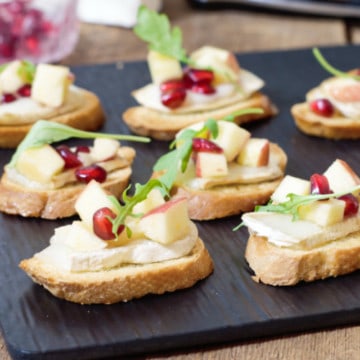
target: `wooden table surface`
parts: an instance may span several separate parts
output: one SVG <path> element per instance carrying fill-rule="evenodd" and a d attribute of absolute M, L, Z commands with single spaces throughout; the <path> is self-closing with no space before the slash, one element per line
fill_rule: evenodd
<path fill-rule="evenodd" d="M 315 17 L 295 16 L 239 9 L 209 11 L 194 9 L 185 1 L 164 0 L 163 12 L 167 13 L 173 25 L 178 25 L 183 31 L 184 46 L 189 52 L 205 44 L 217 46 L 239 53 L 268 50 L 292 49 L 316 46 L 325 46 L 351 44 L 360 44 L 360 22 L 347 20 Z M 260 359 L 287 360 L 294 359 L 315 360 L 356 360 L 360 358 L 360 326 L 355 326 L 286 336 L 198 349 L 177 353 L 155 354 L 141 357 L 147 359 L 170 359 L 174 360 L 205 359 L 217 360 L 228 359 L 256 360 Z M 121 28 L 81 23 L 79 41 L 73 53 L 61 62 L 70 65 L 92 64 L 145 59 L 147 51 L 145 44 L 133 35 L 132 30 Z M 3 339 L 0 335 L 0 360 L 11 360 Z"/>

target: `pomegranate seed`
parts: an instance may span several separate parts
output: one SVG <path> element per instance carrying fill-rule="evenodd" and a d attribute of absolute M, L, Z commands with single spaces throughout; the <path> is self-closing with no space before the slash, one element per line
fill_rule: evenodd
<path fill-rule="evenodd" d="M 61 145 L 57 147 L 56 146 L 56 150 L 65 162 L 65 168 L 72 168 L 77 167 L 82 165 L 82 163 L 78 158 L 75 153 L 73 153 L 69 147 L 65 145 Z"/>
<path fill-rule="evenodd" d="M 339 197 L 338 199 L 341 200 L 345 201 L 345 205 L 344 216 L 351 216 L 357 214 L 359 208 L 359 204 L 358 199 L 352 194 L 350 193 Z"/>
<path fill-rule="evenodd" d="M 78 180 L 78 181 L 86 183 L 91 182 L 89 181 L 94 180 L 100 183 L 104 182 L 106 180 L 107 174 L 105 169 L 98 165 L 95 164 L 79 168 L 75 170 L 75 175 Z"/>
<path fill-rule="evenodd" d="M 109 207 L 104 207 L 99 209 L 94 213 L 93 218 L 93 230 L 95 234 L 103 240 L 111 240 L 116 237 L 112 230 L 112 223 L 110 219 L 115 219 L 116 215 Z M 121 225 L 117 232 L 118 236 L 124 229 L 124 225 Z"/>
<path fill-rule="evenodd" d="M 75 154 L 77 154 L 81 152 L 86 153 L 90 153 L 90 147 L 88 146 L 80 145 L 82 146 L 77 146 L 75 150 Z"/>
<path fill-rule="evenodd" d="M 1 103 L 9 103 L 14 102 L 17 98 L 14 94 L 6 93 L 2 95 Z"/>
<path fill-rule="evenodd" d="M 214 73 L 210 70 L 189 68 L 185 70 L 185 72 L 184 77 L 190 79 L 190 81 L 194 84 L 201 83 L 205 83 L 210 84 L 214 79 Z"/>
<path fill-rule="evenodd" d="M 184 101 L 186 97 L 186 90 L 184 89 L 174 89 L 176 90 L 166 92 L 162 94 L 161 95 L 161 101 L 163 105 L 172 109 L 174 109 L 180 106 Z"/>
<path fill-rule="evenodd" d="M 25 39 L 25 43 L 27 48 L 31 53 L 36 54 L 39 52 L 39 39 L 35 36 L 29 36 Z"/>
<path fill-rule="evenodd" d="M 215 143 L 211 141 L 204 138 L 193 138 L 192 143 L 192 147 L 193 151 L 198 152 L 204 152 L 219 153 L 223 153 L 223 149 Z"/>
<path fill-rule="evenodd" d="M 185 85 L 183 80 L 181 79 L 174 79 L 170 80 L 167 80 L 160 84 L 160 91 L 163 93 L 179 89 L 185 89 Z"/>
<path fill-rule="evenodd" d="M 330 189 L 329 183 L 327 178 L 323 175 L 315 173 L 316 174 L 311 175 L 310 180 L 310 184 L 311 194 L 329 194 L 333 192 Z"/>
<path fill-rule="evenodd" d="M 215 89 L 211 84 L 207 83 L 203 82 L 205 83 L 198 83 L 193 85 L 191 89 L 191 91 L 198 93 L 205 94 L 211 94 L 215 93 L 216 90 Z"/>
<path fill-rule="evenodd" d="M 334 114 L 335 110 L 334 107 L 331 102 L 327 99 L 318 99 L 311 102 L 310 105 L 311 110 L 317 114 L 326 117 L 330 117 Z"/>
<path fill-rule="evenodd" d="M 17 94 L 22 97 L 29 97 L 31 96 L 31 92 L 32 88 L 31 84 L 26 84 L 24 85 L 18 89 Z"/>

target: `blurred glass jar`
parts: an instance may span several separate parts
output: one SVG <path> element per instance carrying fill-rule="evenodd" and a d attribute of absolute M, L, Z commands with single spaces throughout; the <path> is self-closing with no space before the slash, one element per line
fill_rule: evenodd
<path fill-rule="evenodd" d="M 71 53 L 75 46 L 78 39 L 79 32 L 77 14 L 77 0 L 0 0 L 0 63 L 4 63 L 16 59 L 22 59 L 31 61 L 35 63 L 44 62 L 55 62 L 60 60 Z"/>

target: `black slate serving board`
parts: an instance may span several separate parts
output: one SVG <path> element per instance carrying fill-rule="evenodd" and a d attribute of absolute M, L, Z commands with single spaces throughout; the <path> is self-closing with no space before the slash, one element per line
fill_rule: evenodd
<path fill-rule="evenodd" d="M 198 223 L 199 231 L 214 259 L 215 273 L 192 288 L 160 296 L 147 296 L 139 300 L 107 306 L 103 305 L 83 306 L 57 299 L 29 279 L 17 266 L 19 261 L 46 247 L 55 227 L 70 221 L 50 221 L 35 219 L 26 219 L 0 214 L 0 323 L 9 350 L 14 359 L 95 359 L 165 351 L 237 340 L 243 340 L 356 323 L 360 322 L 360 271 L 338 278 L 285 288 L 276 288 L 253 282 L 243 256 L 247 238 L 246 228 L 234 233 L 231 229 L 241 221 L 238 216 L 220 220 Z M 360 141 L 334 141 L 309 137 L 299 132 L 294 126 L 289 110 L 292 104 L 303 100 L 305 93 L 328 75 L 313 58 L 310 49 L 283 52 L 243 54 L 239 56 L 241 65 L 257 74 L 266 81 L 265 91 L 279 107 L 279 115 L 269 120 L 245 127 L 258 137 L 266 137 L 279 144 L 286 150 L 289 160 L 287 172 L 295 176 L 308 177 L 314 172 L 323 172 L 335 158 L 344 158 L 360 174 Z M 129 92 L 150 81 L 146 64 L 142 62 L 131 63 L 94 66 L 73 67 L 78 85 L 92 90 L 100 96 L 107 115 L 107 122 L 102 130 L 106 132 L 129 133 L 121 120 L 121 113 L 135 103 Z M 167 150 L 168 144 L 154 141 L 150 144 L 131 144 L 138 150 L 131 180 L 142 183 L 148 179 L 154 161 Z M 323 53 L 334 66 L 344 70 L 359 67 L 360 47 L 323 48 Z M 0 167 L 8 162 L 12 152 L 0 149 Z"/>

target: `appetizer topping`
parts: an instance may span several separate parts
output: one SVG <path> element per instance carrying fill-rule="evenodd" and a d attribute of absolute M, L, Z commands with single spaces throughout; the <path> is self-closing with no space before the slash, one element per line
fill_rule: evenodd
<path fill-rule="evenodd" d="M 207 106 L 215 100 L 227 99 L 236 95 L 236 98 L 228 101 L 234 102 L 245 99 L 263 86 L 262 80 L 245 71 L 241 70 L 236 58 L 231 52 L 211 46 L 205 46 L 195 51 L 188 57 L 182 46 L 182 36 L 181 31 L 178 27 L 171 28 L 168 18 L 163 14 L 159 14 L 141 5 L 139 10 L 137 24 L 133 32 L 149 44 L 149 50 L 147 61 L 153 83 L 132 93 L 138 102 L 148 107 L 164 111 L 169 110 L 173 111 L 177 109 L 182 111 L 189 107 L 192 108 L 200 103 L 202 108 Z M 181 64 L 185 65 L 183 69 Z"/>
<path fill-rule="evenodd" d="M 80 218 L 71 224 L 57 228 L 50 242 L 50 246 L 36 255 L 51 262 L 68 271 L 78 272 L 85 271 L 97 271 L 107 269 L 125 264 L 140 264 L 158 262 L 185 256 L 191 251 L 198 237 L 197 229 L 188 217 L 187 202 L 184 198 L 173 200 L 165 201 L 162 193 L 167 193 L 166 188 L 157 180 L 152 179 L 144 185 L 136 184 L 134 195 L 130 197 L 125 193 L 122 205 L 112 196 L 107 194 L 97 182 L 93 181 L 88 184 L 78 199 L 75 206 Z"/>
<path fill-rule="evenodd" d="M 7 175 L 12 181 L 33 188 L 54 189 L 76 181 L 87 183 L 93 179 L 102 182 L 106 180 L 108 173 L 124 168 L 130 165 L 135 155 L 133 148 L 121 147 L 117 139 L 124 139 L 138 141 L 145 141 L 149 139 L 135 136 L 106 134 L 81 131 L 68 126 L 48 121 L 40 120 L 34 126 L 17 149 L 10 162 L 5 168 Z M 65 145 L 60 145 L 56 147 L 51 146 L 50 143 L 67 139 L 72 137 L 89 138 L 95 138 L 93 147 L 83 146 L 71 148 Z"/>
<path fill-rule="evenodd" d="M 342 71 L 336 69 L 327 62 L 318 49 L 313 50 L 314 55 L 324 69 L 331 73 L 334 77 L 326 80 L 317 88 L 311 91 L 307 94 L 307 98 L 310 108 L 314 113 L 323 117 L 332 118 L 337 112 L 349 118 L 359 118 L 360 114 L 360 77 L 357 71 L 342 72 Z"/>
<path fill-rule="evenodd" d="M 329 241 L 335 240 L 359 229 L 360 223 L 359 205 L 360 187 L 360 179 L 354 172 L 347 163 L 342 160 L 336 159 L 323 174 L 312 174 L 310 181 L 286 175 L 272 196 L 270 202 L 266 205 L 256 207 L 254 213 L 244 214 L 242 218 L 243 222 L 235 229 L 245 225 L 249 227 L 250 231 L 262 236 L 266 236 L 270 242 L 280 246 L 303 246 L 310 247 L 317 246 Z"/>
<path fill-rule="evenodd" d="M 231 121 L 232 116 L 224 120 L 216 121 L 211 119 L 206 122 L 193 125 L 179 132 L 170 147 L 172 150 L 158 159 L 154 166 L 153 170 L 159 175 L 159 179 L 170 188 L 175 184 L 185 185 L 195 189 L 207 189 L 217 186 L 256 183 L 277 178 L 282 175 L 276 155 L 271 153 L 270 142 L 266 139 L 250 138 L 250 133 Z M 246 112 L 256 112 L 260 109 L 247 109 Z"/>

